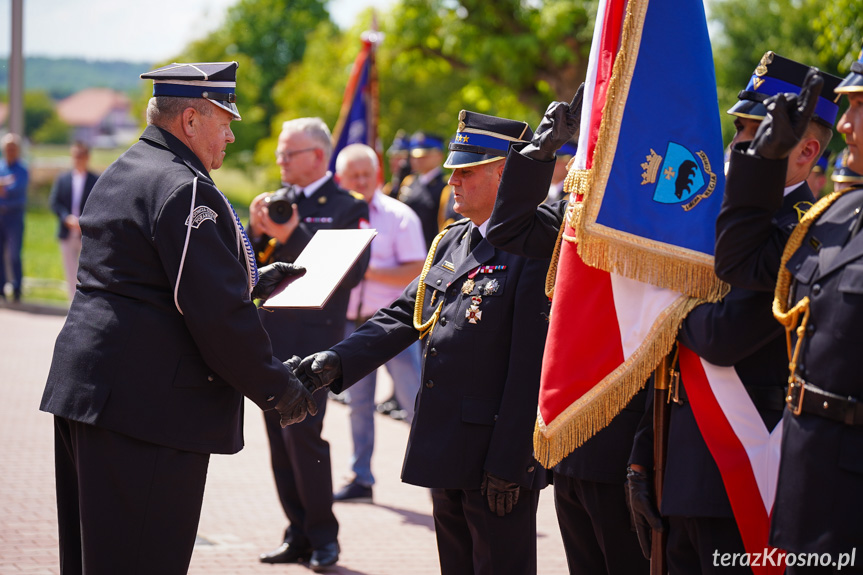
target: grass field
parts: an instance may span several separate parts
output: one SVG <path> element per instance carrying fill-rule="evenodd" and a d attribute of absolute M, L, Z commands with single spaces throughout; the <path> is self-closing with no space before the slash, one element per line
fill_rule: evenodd
<path fill-rule="evenodd" d="M 61 171 L 69 169 L 68 156 L 68 146 L 39 146 L 31 149 L 28 160 L 31 168 L 31 185 L 28 191 L 28 208 L 25 218 L 25 233 L 22 257 L 24 272 L 24 281 L 22 299 L 31 303 L 42 303 L 58 306 L 67 305 L 67 297 L 59 245 L 56 235 L 57 217 L 48 207 L 48 198 L 52 181 Z M 243 170 L 224 166 L 212 174 L 218 186 L 231 201 L 243 221 L 248 221 L 248 204 L 258 193 L 275 189 L 273 185 L 267 183 L 263 169 Z M 91 165 L 95 171 L 100 172 L 122 153 L 123 149 L 113 150 L 92 150 Z"/>

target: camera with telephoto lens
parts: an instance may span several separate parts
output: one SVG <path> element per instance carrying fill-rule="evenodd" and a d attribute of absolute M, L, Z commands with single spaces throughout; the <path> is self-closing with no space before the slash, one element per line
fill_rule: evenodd
<path fill-rule="evenodd" d="M 270 219 L 277 224 L 283 224 L 290 220 L 293 214 L 293 210 L 291 198 L 293 197 L 293 189 L 289 187 L 287 188 L 282 188 L 265 197 L 264 200 Z"/>

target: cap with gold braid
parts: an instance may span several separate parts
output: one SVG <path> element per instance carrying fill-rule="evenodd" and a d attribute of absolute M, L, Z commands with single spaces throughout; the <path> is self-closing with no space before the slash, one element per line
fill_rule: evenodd
<path fill-rule="evenodd" d="M 528 144 L 534 135 L 527 123 L 462 110 L 459 115 L 458 132 L 449 145 L 450 153 L 444 165 L 445 168 L 460 168 L 482 164 L 505 159 L 507 152 L 512 144 Z"/>
<path fill-rule="evenodd" d="M 768 51 L 764 55 L 755 70 L 746 88 L 738 94 L 738 101 L 726 112 L 731 115 L 758 120 L 763 120 L 766 114 L 765 99 L 780 93 L 800 93 L 805 79 L 810 67 Z M 819 70 L 819 74 L 825 81 L 812 118 L 831 128 L 835 123 L 838 112 L 837 96 L 834 92 L 842 79 Z"/>

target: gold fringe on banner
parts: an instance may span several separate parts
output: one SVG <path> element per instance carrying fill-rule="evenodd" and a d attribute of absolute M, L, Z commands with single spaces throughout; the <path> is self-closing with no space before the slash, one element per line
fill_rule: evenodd
<path fill-rule="evenodd" d="M 569 242 L 575 238 L 564 233 L 568 224 L 575 229 L 574 219 L 582 212 L 583 200 L 589 189 L 590 171 L 569 169 L 564 182 L 564 192 L 569 195 L 569 201 L 567 205 L 565 216 L 561 224 L 546 278 L 545 291 L 547 297 L 553 298 L 555 284 L 560 254 L 562 238 L 566 237 Z"/>
<path fill-rule="evenodd" d="M 546 468 L 551 468 L 602 429 L 625 407 L 636 393 L 643 388 L 646 381 L 662 359 L 669 354 L 676 339 L 679 328 L 683 320 L 694 307 L 701 304 L 704 300 L 687 296 L 680 296 L 657 318 L 648 335 L 636 351 L 622 364 L 552 421 L 546 424 L 538 411 L 534 434 L 535 458 Z"/>
<path fill-rule="evenodd" d="M 616 58 L 609 83 L 604 113 L 593 158 L 593 166 L 583 184 L 589 191 L 580 210 L 573 214 L 572 224 L 576 231 L 578 251 L 583 261 L 588 265 L 643 282 L 677 291 L 712 302 L 719 300 L 728 293 L 729 286 L 717 278 L 713 269 L 713 258 L 705 254 L 663 243 L 654 241 L 595 224 L 616 153 L 620 127 L 640 46 L 641 34 L 648 2 L 633 0 L 628 2 L 622 31 L 621 46 Z M 566 241 L 575 241 L 574 237 L 563 236 Z"/>

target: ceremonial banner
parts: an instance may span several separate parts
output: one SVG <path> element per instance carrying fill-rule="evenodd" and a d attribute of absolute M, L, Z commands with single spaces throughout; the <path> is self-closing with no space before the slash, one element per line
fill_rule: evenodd
<path fill-rule="evenodd" d="M 734 368 L 713 365 L 681 345 L 680 350 L 680 368 L 688 399 L 700 431 L 719 469 L 745 549 L 752 554 L 769 552 L 768 540 L 770 520 L 776 492 L 780 455 L 782 424 L 781 419 L 773 430 L 768 430 L 737 374 Z M 784 562 L 763 561 L 751 566 L 753 573 L 760 575 L 779 575 L 784 572 Z"/>
<path fill-rule="evenodd" d="M 375 54 L 376 46 L 382 36 L 376 31 L 362 33 L 362 48 L 355 61 L 348 81 L 338 121 L 332 135 L 333 143 L 333 151 L 330 161 L 329 170 L 334 173 L 336 159 L 340 151 L 348 145 L 356 143 L 365 144 L 375 149 L 381 161 L 380 146 L 378 142 L 378 129 L 379 103 L 377 73 L 375 63 Z"/>
<path fill-rule="evenodd" d="M 553 465 L 609 423 L 632 398 L 673 345 L 681 321 L 699 301 L 720 299 L 726 289 L 713 274 L 714 223 L 720 207 L 724 184 L 722 143 L 712 57 L 702 2 L 694 0 L 606 0 L 600 3 L 585 83 L 584 107 L 578 152 L 565 184 L 571 195 L 555 266 L 548 272 L 555 277 L 550 327 L 544 356 L 535 444 L 538 459 L 546 466 Z"/>

